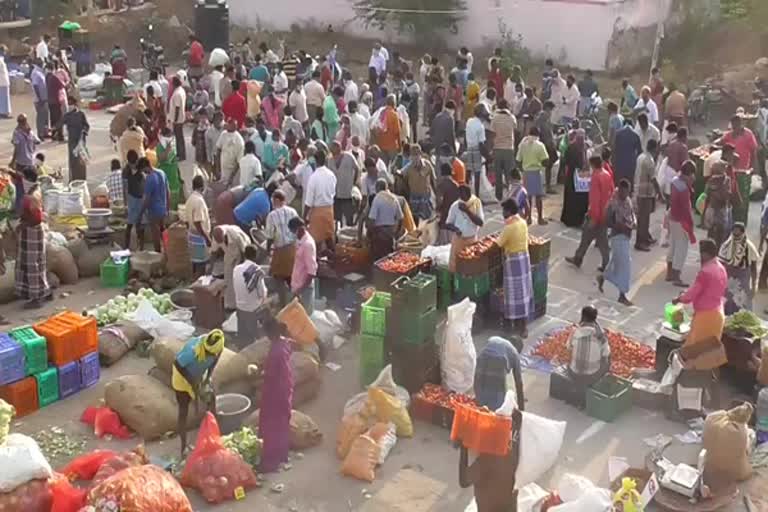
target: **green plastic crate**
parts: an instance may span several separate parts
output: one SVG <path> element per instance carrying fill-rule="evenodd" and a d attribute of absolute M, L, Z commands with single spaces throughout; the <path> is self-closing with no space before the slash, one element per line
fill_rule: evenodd
<path fill-rule="evenodd" d="M 455 292 L 458 297 L 463 298 L 468 297 L 472 299 L 478 299 L 488 295 L 490 288 L 490 274 L 488 273 L 472 276 L 466 276 L 458 273 L 454 275 L 454 282 Z"/>
<path fill-rule="evenodd" d="M 436 284 L 438 289 L 453 289 L 453 275 L 448 268 L 444 267 L 435 267 L 434 271 L 436 278 Z"/>
<path fill-rule="evenodd" d="M 42 407 L 55 402 L 59 399 L 59 394 L 58 373 L 56 367 L 51 367 L 44 371 L 33 375 L 37 382 L 38 398 L 39 406 Z"/>
<path fill-rule="evenodd" d="M 361 363 L 375 363 L 382 366 L 385 360 L 384 353 L 385 355 L 384 341 L 383 337 L 362 334 L 360 337 L 360 359 Z"/>
<path fill-rule="evenodd" d="M 434 306 L 433 308 L 423 313 L 415 314 L 412 312 L 404 312 L 398 315 L 399 327 L 397 330 L 398 335 L 396 339 L 398 343 L 413 344 L 418 345 L 433 338 L 435 334 L 437 323 L 437 310 Z"/>
<path fill-rule="evenodd" d="M 448 289 L 438 288 L 437 297 L 437 308 L 441 310 L 446 310 L 452 303 L 453 294 L 452 289 Z"/>
<path fill-rule="evenodd" d="M 607 374 L 586 391 L 586 410 L 587 414 L 597 419 L 607 422 L 611 422 L 627 411 L 631 409 L 632 405 L 632 383 L 625 379 L 609 374 Z"/>
<path fill-rule="evenodd" d="M 130 264 L 128 259 L 124 260 L 119 263 L 115 263 L 111 258 L 109 258 L 100 265 L 100 278 L 103 286 L 111 288 L 124 288 L 128 281 L 130 270 Z"/>
<path fill-rule="evenodd" d="M 27 376 L 39 373 L 45 371 L 47 367 L 47 343 L 45 338 L 37 334 L 31 326 L 24 326 L 10 330 L 9 335 L 22 346 L 25 354 L 25 370 Z"/>
<path fill-rule="evenodd" d="M 360 382 L 362 387 L 365 387 L 371 384 L 378 376 L 381 371 L 385 366 L 382 364 L 378 364 L 370 362 L 361 362 L 360 367 Z"/>
<path fill-rule="evenodd" d="M 434 275 L 420 273 L 411 278 L 402 278 L 392 284 L 392 309 L 424 312 L 428 311 L 436 306 L 437 294 L 437 281 Z"/>
<path fill-rule="evenodd" d="M 383 292 L 377 292 L 362 306 L 361 331 L 364 334 L 383 337 L 386 333 L 386 323 L 387 311 L 391 305 L 391 294 Z"/>
<path fill-rule="evenodd" d="M 546 281 L 540 282 L 533 282 L 533 293 L 534 301 L 538 303 L 546 302 L 548 288 L 548 284 Z"/>

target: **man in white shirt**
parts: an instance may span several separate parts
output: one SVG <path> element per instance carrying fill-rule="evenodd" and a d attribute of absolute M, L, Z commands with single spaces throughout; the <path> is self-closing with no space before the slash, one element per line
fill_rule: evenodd
<path fill-rule="evenodd" d="M 354 81 L 350 72 L 345 70 L 344 75 L 344 101 L 347 106 L 352 102 L 357 102 L 359 99 L 359 90 L 357 85 Z"/>
<path fill-rule="evenodd" d="M 328 249 L 333 250 L 335 246 L 335 229 L 334 208 L 337 180 L 336 176 L 326 165 L 326 153 L 320 150 L 315 156 L 316 168 L 309 178 L 305 194 L 305 216 L 309 225 L 309 232 L 318 244 L 325 242 Z"/>
<path fill-rule="evenodd" d="M 220 155 L 221 179 L 231 187 L 238 169 L 239 163 L 244 154 L 244 148 L 245 144 L 243 138 L 237 130 L 237 125 L 235 119 L 227 119 L 226 128 L 220 135 L 216 145 Z"/>
<path fill-rule="evenodd" d="M 479 196 L 479 190 L 480 174 L 482 169 L 486 138 L 484 119 L 488 116 L 484 104 L 479 104 L 475 107 L 474 116 L 467 121 L 465 131 L 465 138 L 467 147 L 464 160 L 467 172 L 467 180 L 473 180 L 475 183 L 475 194 Z"/>
<path fill-rule="evenodd" d="M 245 153 L 239 162 L 239 185 L 247 188 L 251 186 L 258 185 L 263 180 L 263 173 L 261 163 L 255 154 L 255 143 L 251 140 L 245 141 L 244 149 Z"/>
<path fill-rule="evenodd" d="M 357 136 L 359 139 L 363 147 L 367 147 L 369 142 L 369 120 L 358 111 L 358 105 L 357 101 L 352 101 L 347 104 L 347 110 L 349 111 L 350 121 L 350 134 L 352 137 Z"/>
<path fill-rule="evenodd" d="M 245 342 L 250 343 L 259 336 L 259 322 L 262 313 L 261 309 L 266 304 L 268 293 L 265 281 L 266 274 L 257 263 L 259 251 L 254 245 L 246 245 L 244 252 L 244 261 L 233 268 L 233 283 L 237 316 L 237 329 L 238 337 Z"/>
<path fill-rule="evenodd" d="M 209 82 L 211 90 L 209 91 L 213 98 L 214 105 L 220 109 L 222 105 L 221 90 L 221 82 L 224 77 L 223 66 L 216 66 L 210 74 Z"/>
<path fill-rule="evenodd" d="M 569 74 L 565 82 L 565 88 L 558 88 L 558 96 L 555 96 L 555 90 L 554 85 L 551 100 L 555 103 L 556 107 L 554 112 L 552 121 L 556 124 L 564 124 L 578 118 L 577 117 L 578 104 L 580 99 L 580 92 L 578 88 L 575 84 L 575 77 Z"/>
<path fill-rule="evenodd" d="M 287 98 L 287 94 L 289 89 L 289 82 L 286 74 L 283 70 L 283 67 L 281 63 L 277 63 L 272 85 L 275 95 L 279 98 L 285 103 Z"/>
<path fill-rule="evenodd" d="M 11 108 L 10 85 L 10 79 L 8 69 L 5 60 L 5 56 L 7 53 L 7 47 L 4 45 L 0 45 L 0 118 L 6 119 L 10 118 L 12 110 Z"/>
<path fill-rule="evenodd" d="M 274 190 L 271 198 L 273 207 L 272 211 L 267 215 L 264 233 L 267 239 L 267 250 L 272 252 L 270 264 L 270 275 L 279 283 L 278 292 L 280 298 L 281 306 L 285 304 L 287 297 L 288 287 L 294 263 L 295 249 L 295 239 L 288 226 L 291 219 L 298 217 L 297 211 L 286 205 L 286 198 L 282 190 Z"/>
<path fill-rule="evenodd" d="M 641 141 L 642 148 L 645 150 L 649 140 L 654 140 L 659 144 L 661 140 L 661 133 L 657 127 L 649 123 L 649 117 L 644 113 L 638 115 L 637 120 L 637 124 L 635 130 Z"/>
<path fill-rule="evenodd" d="M 308 113 L 308 119 L 310 123 L 314 121 L 316 117 L 317 109 L 322 107 L 326 95 L 324 87 L 320 82 L 320 71 L 315 70 L 312 74 L 312 79 L 304 85 L 304 91 L 306 96 L 306 100 Z"/>
<path fill-rule="evenodd" d="M 387 59 L 381 44 L 377 43 L 374 47 L 369 61 L 368 67 L 369 69 L 373 68 L 376 72 L 377 78 L 381 79 L 381 78 L 386 76 Z"/>
<path fill-rule="evenodd" d="M 305 159 L 299 162 L 293 172 L 288 175 L 289 182 L 295 187 L 300 188 L 302 193 L 302 202 L 301 200 L 302 209 L 305 210 L 304 206 L 306 197 L 306 192 L 309 179 L 314 171 L 315 155 L 317 150 L 315 145 L 311 144 L 307 147 L 306 152 Z"/>
<path fill-rule="evenodd" d="M 158 73 L 155 69 L 149 72 L 149 81 L 145 84 L 144 88 L 145 96 L 150 96 L 147 92 L 150 88 L 153 90 L 153 95 L 157 98 L 161 98 L 162 93 L 162 89 L 158 80 Z"/>
<path fill-rule="evenodd" d="M 186 160 L 186 145 L 183 128 L 186 117 L 185 109 L 186 105 L 186 91 L 182 85 L 181 80 L 178 76 L 173 76 L 172 83 L 174 88 L 169 102 L 168 113 L 169 118 L 172 123 L 176 140 L 176 149 L 178 162 Z"/>
<path fill-rule="evenodd" d="M 282 127 L 282 132 L 286 138 L 291 130 L 296 141 L 307 138 L 302 123 L 298 121 L 294 115 L 293 110 L 289 105 L 284 108 L 284 117 Z"/>
<path fill-rule="evenodd" d="M 50 43 L 51 38 L 48 34 L 44 34 L 37 45 L 35 50 L 36 58 L 44 62 L 47 62 L 50 56 L 48 44 Z"/>
<path fill-rule="evenodd" d="M 633 111 L 636 113 L 646 113 L 650 122 L 655 125 L 659 125 L 659 116 L 658 107 L 651 97 L 651 90 L 649 86 L 644 86 L 641 91 L 641 97 L 634 106 Z"/>
<path fill-rule="evenodd" d="M 193 266 L 194 275 L 203 275 L 209 256 L 209 249 L 211 245 L 211 224 L 209 210 L 203 196 L 205 185 L 204 178 L 199 175 L 193 178 L 192 183 L 192 191 L 185 204 L 184 212 L 189 229 L 188 237 L 190 250 L 190 256 Z"/>
<path fill-rule="evenodd" d="M 302 84 L 297 80 L 292 91 L 291 92 L 288 99 L 288 104 L 291 108 L 294 116 L 303 126 L 308 122 L 307 97 Z"/>

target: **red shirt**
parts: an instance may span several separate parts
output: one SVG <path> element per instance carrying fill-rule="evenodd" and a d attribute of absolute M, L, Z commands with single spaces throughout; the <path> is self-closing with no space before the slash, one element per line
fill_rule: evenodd
<path fill-rule="evenodd" d="M 738 156 L 738 159 L 735 165 L 737 169 L 744 170 L 752 169 L 752 155 L 758 146 L 755 136 L 751 130 L 745 127 L 741 134 L 737 135 L 732 131 L 728 131 L 723 137 L 722 142 L 733 145 Z"/>
<path fill-rule="evenodd" d="M 498 70 L 489 72 L 488 77 L 488 81 L 494 84 L 495 89 L 497 94 L 497 98 L 502 98 L 504 89 L 503 88 L 503 80 L 502 76 L 501 71 L 497 69 Z"/>
<path fill-rule="evenodd" d="M 189 65 L 194 67 L 198 67 L 203 65 L 204 55 L 204 49 L 202 45 L 199 41 L 193 41 L 190 46 L 188 61 Z"/>
<path fill-rule="evenodd" d="M 603 165 L 603 169 L 610 175 L 611 179 L 611 180 L 615 182 L 614 173 L 614 171 L 612 166 L 609 161 L 604 161 Z"/>
<path fill-rule="evenodd" d="M 589 207 L 588 214 L 591 221 L 599 225 L 605 224 L 605 215 L 607 206 L 614 192 L 614 184 L 613 179 L 608 172 L 601 168 L 599 171 L 593 173 L 590 186 L 589 195 Z"/>
<path fill-rule="evenodd" d="M 332 73 L 330 67 L 324 65 L 321 70 L 320 81 L 326 91 L 328 91 L 330 86 L 333 79 Z"/>
<path fill-rule="evenodd" d="M 237 128 L 241 129 L 244 125 L 247 114 L 247 104 L 246 100 L 239 91 L 234 91 L 222 104 L 222 111 L 226 119 L 233 118 L 237 123 Z"/>
<path fill-rule="evenodd" d="M 679 176 L 672 181 L 670 188 L 670 204 L 669 217 L 670 221 L 677 222 L 681 225 L 688 235 L 690 242 L 695 244 L 696 240 L 694 229 L 694 225 L 691 204 L 691 191 L 689 185 Z"/>

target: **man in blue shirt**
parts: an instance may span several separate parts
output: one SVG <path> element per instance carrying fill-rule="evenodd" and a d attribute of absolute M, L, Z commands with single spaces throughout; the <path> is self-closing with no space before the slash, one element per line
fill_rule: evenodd
<path fill-rule="evenodd" d="M 33 88 L 34 102 L 36 113 L 36 124 L 37 136 L 41 141 L 48 136 L 49 126 L 49 115 L 47 91 L 45 72 L 42 67 L 42 62 L 36 61 L 31 74 L 31 83 Z"/>
<path fill-rule="evenodd" d="M 640 137 L 633 128 L 631 119 L 626 119 L 622 128 L 615 133 L 613 156 L 614 176 L 614 181 L 617 185 L 621 179 L 627 179 L 630 183 L 634 183 L 634 175 L 636 167 L 637 159 L 643 152 L 643 150 Z"/>
<path fill-rule="evenodd" d="M 511 372 L 515 385 L 517 405 L 519 410 L 524 410 L 524 395 L 519 350 L 512 341 L 496 336 L 489 338 L 488 342 L 478 355 L 475 374 L 474 387 L 477 401 L 479 405 L 488 407 L 491 411 L 495 411 L 503 404 L 507 391 L 507 378 Z M 516 345 L 522 349 L 522 343 L 519 339 L 515 339 Z"/>
<path fill-rule="evenodd" d="M 140 172 L 146 174 L 144 193 L 144 202 L 140 219 L 145 212 L 152 232 L 154 248 L 156 252 L 161 252 L 161 246 L 162 232 L 164 228 L 164 221 L 168 213 L 168 206 L 170 203 L 170 195 L 167 178 L 163 171 L 152 166 L 147 158 L 140 158 L 137 165 Z"/>

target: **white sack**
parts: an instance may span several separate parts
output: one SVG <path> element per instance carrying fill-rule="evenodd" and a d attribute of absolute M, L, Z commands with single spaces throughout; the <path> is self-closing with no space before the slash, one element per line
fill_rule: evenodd
<path fill-rule="evenodd" d="M 462 301 L 447 308 L 447 322 L 442 346 L 441 361 L 442 383 L 448 390 L 461 393 L 467 393 L 473 388 L 476 362 L 477 356 L 472 337 L 472 321 L 476 308 L 476 304 L 466 298 Z"/>
<path fill-rule="evenodd" d="M 30 437 L 16 433 L 12 433 L 6 439 L 5 443 L 0 446 L 0 493 L 9 493 L 19 486 L 36 479 L 46 480 L 53 477 L 53 470 L 35 441 Z"/>

